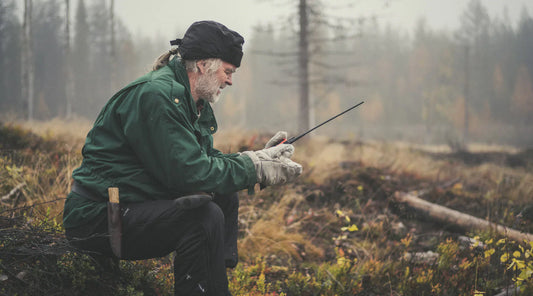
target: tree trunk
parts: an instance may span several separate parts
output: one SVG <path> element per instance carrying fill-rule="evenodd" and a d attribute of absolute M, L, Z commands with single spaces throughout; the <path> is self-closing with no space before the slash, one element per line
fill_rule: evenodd
<path fill-rule="evenodd" d="M 22 39 L 22 60 L 21 58 L 22 66 L 22 98 L 27 100 L 27 118 L 30 122 L 34 117 L 34 73 L 32 39 L 32 0 L 24 0 L 24 9 Z"/>
<path fill-rule="evenodd" d="M 465 77 L 464 78 L 464 112 L 463 139 L 462 144 L 463 148 L 467 147 L 469 140 L 469 104 L 470 106 L 469 98 L 470 94 L 469 93 L 470 84 L 469 79 L 470 79 L 469 70 L 469 47 L 468 43 L 465 47 L 465 52 L 464 73 Z"/>
<path fill-rule="evenodd" d="M 116 38 L 115 18 L 114 11 L 114 0 L 110 0 L 110 14 L 109 12 L 110 18 L 110 23 L 109 21 L 110 29 L 110 38 L 111 36 L 110 45 L 111 70 L 111 86 L 112 90 L 118 89 L 117 76 L 117 61 Z"/>
<path fill-rule="evenodd" d="M 405 203 L 410 206 L 425 213 L 430 217 L 437 220 L 446 222 L 466 228 L 473 228 L 488 231 L 494 231 L 502 235 L 520 243 L 524 240 L 533 241 L 533 234 L 525 233 L 494 223 L 438 205 L 425 201 L 414 195 L 409 193 L 396 192 L 394 195 L 394 199 L 399 202 Z"/>
<path fill-rule="evenodd" d="M 309 85 L 309 57 L 308 26 L 307 4 L 305 0 L 300 0 L 299 9 L 300 32 L 299 35 L 299 80 L 300 96 L 299 113 L 298 126 L 299 132 L 303 132 L 309 130 L 310 123 Z"/>
<path fill-rule="evenodd" d="M 71 118 L 72 114 L 74 94 L 74 85 L 72 63 L 72 57 L 70 37 L 70 0 L 66 0 L 66 10 L 65 33 L 65 77 L 66 81 L 65 86 L 66 106 L 65 115 L 66 118 Z"/>

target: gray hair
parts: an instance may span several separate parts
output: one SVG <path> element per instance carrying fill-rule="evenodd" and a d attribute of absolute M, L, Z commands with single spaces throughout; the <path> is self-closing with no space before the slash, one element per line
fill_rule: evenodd
<path fill-rule="evenodd" d="M 204 59 L 200 61 L 205 61 L 205 66 L 207 70 L 207 72 L 213 72 L 217 70 L 221 65 L 222 64 L 222 60 L 218 58 L 211 58 L 207 59 Z M 194 73 L 198 72 L 198 68 L 197 63 L 200 60 L 184 60 L 183 62 L 188 73 L 189 72 L 194 72 Z"/>
<path fill-rule="evenodd" d="M 178 55 L 179 56 L 177 48 L 174 48 L 162 54 L 157 58 L 152 67 L 153 71 L 157 70 L 165 66 L 169 63 L 170 57 L 174 55 Z M 201 60 L 206 62 L 205 66 L 206 66 L 208 72 L 212 72 L 217 70 L 222 64 L 222 60 L 218 58 L 210 58 Z M 197 72 L 198 68 L 197 63 L 200 60 L 181 60 L 185 67 L 188 72 Z"/>

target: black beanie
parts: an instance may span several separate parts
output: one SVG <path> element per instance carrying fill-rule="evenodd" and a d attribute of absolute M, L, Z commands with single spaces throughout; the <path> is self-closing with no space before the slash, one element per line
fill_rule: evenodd
<path fill-rule="evenodd" d="M 244 39 L 241 35 L 221 24 L 213 21 L 200 21 L 192 24 L 186 32 L 183 38 L 170 41 L 170 45 L 178 45 L 178 52 L 184 60 L 195 60 L 211 58 L 219 58 L 226 62 L 230 63 L 239 68 L 243 56 L 242 47 Z"/>

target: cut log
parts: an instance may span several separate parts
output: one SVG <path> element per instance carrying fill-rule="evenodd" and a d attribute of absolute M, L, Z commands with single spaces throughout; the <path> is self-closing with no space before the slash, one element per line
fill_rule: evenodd
<path fill-rule="evenodd" d="M 411 193 L 395 192 L 394 199 L 398 202 L 405 203 L 409 206 L 423 212 L 432 218 L 459 226 L 467 229 L 472 228 L 487 231 L 494 231 L 504 236 L 521 243 L 525 240 L 529 242 L 533 241 L 533 234 L 521 232 L 517 230 L 482 219 L 442 206 L 428 202 Z"/>

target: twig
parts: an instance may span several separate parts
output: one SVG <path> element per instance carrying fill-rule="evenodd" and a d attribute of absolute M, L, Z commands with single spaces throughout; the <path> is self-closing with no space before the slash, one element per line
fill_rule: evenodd
<path fill-rule="evenodd" d="M 26 184 L 25 182 L 19 184 L 14 188 L 9 192 L 9 193 L 5 195 L 0 198 L 1 201 L 5 201 L 14 198 Z"/>
<path fill-rule="evenodd" d="M 8 212 L 12 211 L 21 210 L 32 208 L 36 206 L 59 201 L 67 199 L 66 198 L 66 197 L 64 198 L 60 198 L 48 201 L 25 206 L 16 208 L 8 209 L 1 211 L 0 210 L 0 214 L 5 213 L 3 212 Z"/>
<path fill-rule="evenodd" d="M 333 276 L 329 270 L 326 270 L 326 272 L 330 277 L 333 281 L 335 281 L 344 291 L 344 286 Z"/>

